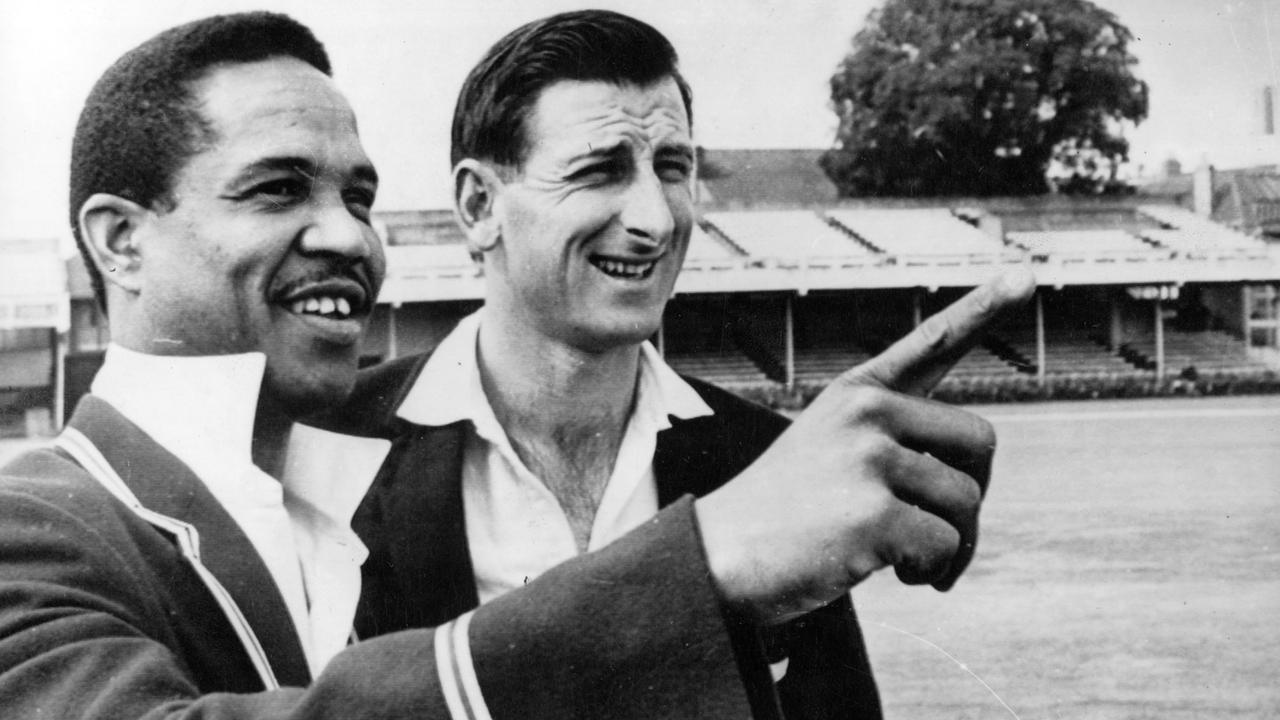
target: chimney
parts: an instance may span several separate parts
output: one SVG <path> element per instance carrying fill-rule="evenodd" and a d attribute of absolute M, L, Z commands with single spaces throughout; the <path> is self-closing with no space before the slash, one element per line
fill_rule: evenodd
<path fill-rule="evenodd" d="M 1207 159 L 1203 159 L 1193 174 L 1193 208 L 1194 212 L 1207 218 L 1212 217 L 1213 212 L 1214 168 L 1208 163 Z"/>

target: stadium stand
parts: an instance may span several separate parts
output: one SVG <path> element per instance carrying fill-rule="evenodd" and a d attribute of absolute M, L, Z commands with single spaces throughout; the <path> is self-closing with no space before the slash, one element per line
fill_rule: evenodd
<path fill-rule="evenodd" d="M 975 347 L 955 365 L 949 374 L 954 377 L 988 376 L 1001 377 L 1011 377 L 1017 374 L 1018 370 L 1017 365 L 999 356 L 986 347 Z"/>
<path fill-rule="evenodd" d="M 442 244 L 395 245 L 386 247 L 387 263 L 389 268 L 393 267 L 395 276 L 403 279 L 453 277 L 479 274 L 479 266 L 472 259 L 464 243 Z"/>
<path fill-rule="evenodd" d="M 1051 230 L 1047 231 L 1012 231 L 1006 234 L 1009 242 L 1037 256 L 1053 256 L 1065 262 L 1087 260 L 1146 260 L 1161 253 L 1154 245 L 1128 232 L 1121 230 Z"/>
<path fill-rule="evenodd" d="M 721 235 L 712 234 L 695 224 L 691 234 L 690 243 L 685 257 L 684 270 L 729 270 L 741 266 L 745 254 L 735 245 Z"/>
<path fill-rule="evenodd" d="M 1105 344 L 1087 332 L 1063 329 L 1046 333 L 1045 352 L 1045 374 L 1050 377 L 1067 376 L 1125 377 L 1143 374 L 1150 375 L 1149 370 L 1137 367 L 1118 353 L 1108 350 Z M 1005 340 L 1006 344 L 1029 361 L 1031 371 L 1036 372 L 1036 340 L 1034 334 L 1024 332 L 1011 335 Z"/>
<path fill-rule="evenodd" d="M 751 257 L 764 263 L 785 267 L 832 265 L 856 266 L 874 262 L 875 253 L 869 248 L 830 225 L 816 213 L 805 211 L 726 211 L 706 213 L 703 217 L 704 224 L 711 230 Z"/>
<path fill-rule="evenodd" d="M 1160 224 L 1160 228 L 1143 231 L 1142 236 L 1149 241 L 1182 253 L 1196 254 L 1227 253 L 1245 253 L 1251 255 L 1265 255 L 1267 251 L 1266 244 L 1260 239 L 1247 236 L 1180 208 L 1165 206 L 1141 206 L 1137 211 Z"/>
<path fill-rule="evenodd" d="M 730 388 L 765 385 L 771 382 L 760 368 L 737 348 L 729 348 L 718 351 L 697 351 L 671 354 L 667 354 L 665 359 L 677 372 L 699 378 L 720 386 Z"/>
<path fill-rule="evenodd" d="M 1187 332 L 1181 331 L 1166 331 L 1164 335 L 1164 356 L 1167 373 L 1175 375 L 1181 374 L 1187 376 L 1202 374 L 1236 374 L 1265 372 L 1270 368 L 1266 363 L 1250 357 L 1241 341 L 1225 333 L 1218 331 Z M 1125 344 L 1148 365 L 1154 366 L 1157 355 L 1154 336 L 1146 335 L 1129 341 Z"/>
<path fill-rule="evenodd" d="M 841 373 L 869 359 L 870 355 L 861 349 L 828 347 L 820 348 L 796 349 L 794 356 L 794 374 L 796 383 L 828 383 Z"/>
<path fill-rule="evenodd" d="M 838 226 L 883 253 L 896 256 L 988 256 L 1001 253 L 1005 249 L 1002 243 L 961 219 L 945 208 L 892 209 L 871 209 L 859 208 L 830 210 L 825 214 Z"/>

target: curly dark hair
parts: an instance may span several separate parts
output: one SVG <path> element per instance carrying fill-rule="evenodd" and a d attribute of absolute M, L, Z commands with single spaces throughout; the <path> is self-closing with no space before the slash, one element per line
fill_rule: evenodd
<path fill-rule="evenodd" d="M 69 212 L 71 228 L 89 273 L 100 307 L 107 310 L 103 282 L 79 229 L 78 214 L 87 199 L 97 193 L 112 194 L 155 210 L 172 209 L 172 182 L 187 160 L 215 139 L 208 121 L 201 115 L 191 88 L 218 63 L 249 63 L 275 57 L 295 57 L 331 76 L 331 66 L 325 49 L 308 28 L 283 14 L 255 12 L 210 17 L 165 30 L 122 56 L 99 79 L 88 96 L 77 123 L 71 152 Z"/>
<path fill-rule="evenodd" d="M 528 141 L 524 124 L 542 89 L 561 80 L 600 81 L 646 85 L 671 76 L 677 84 L 689 118 L 692 123 L 692 98 L 690 88 L 678 70 L 678 56 L 669 41 L 652 26 L 623 14 L 600 10 L 584 10 L 558 14 L 523 25 L 496 42 L 468 75 L 460 92 L 452 122 L 451 164 L 468 157 L 517 168 L 524 160 Z"/>

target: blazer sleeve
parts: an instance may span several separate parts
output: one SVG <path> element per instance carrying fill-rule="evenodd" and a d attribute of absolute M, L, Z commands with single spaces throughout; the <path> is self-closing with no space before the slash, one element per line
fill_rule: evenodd
<path fill-rule="evenodd" d="M 691 502 L 677 503 L 618 544 L 572 561 L 503 598 L 442 627 L 399 632 L 359 643 L 340 653 L 310 686 L 257 692 L 232 677 L 244 658 L 227 662 L 224 674 L 193 652 L 191 638 L 205 618 L 174 618 L 163 575 L 181 567 L 173 557 L 156 557 L 144 524 L 134 523 L 105 495 L 86 483 L 68 483 L 55 453 L 43 453 L 44 459 L 24 465 L 42 472 L 18 477 L 0 471 L 0 707 L 5 717 L 111 720 L 201 718 L 205 720 L 459 718 L 644 718 L 747 717 L 747 706 L 700 545 Z"/>

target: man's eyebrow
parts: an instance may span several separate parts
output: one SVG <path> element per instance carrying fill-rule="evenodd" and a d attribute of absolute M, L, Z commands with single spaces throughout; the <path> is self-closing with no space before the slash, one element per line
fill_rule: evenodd
<path fill-rule="evenodd" d="M 316 166 L 309 158 L 297 156 L 275 156 L 261 158 L 243 167 L 234 177 L 234 182 L 238 183 L 255 180 L 258 176 L 273 172 L 296 172 L 313 178 L 316 173 Z"/>
<path fill-rule="evenodd" d="M 626 144 L 620 140 L 609 144 L 605 144 L 593 145 L 589 143 L 586 150 L 573 155 L 567 159 L 568 164 L 577 163 L 586 160 L 591 160 L 605 158 L 611 158 L 627 154 L 627 149 Z"/>
<path fill-rule="evenodd" d="M 233 184 L 251 182 L 261 175 L 273 172 L 294 172 L 313 179 L 321 172 L 313 160 L 304 156 L 274 156 L 259 159 L 242 168 L 233 180 Z M 380 182 L 377 171 L 371 164 L 363 163 L 352 168 L 351 174 L 356 180 L 376 185 Z"/>
<path fill-rule="evenodd" d="M 689 161 L 693 162 L 695 158 L 695 151 L 692 145 L 683 142 L 678 143 L 664 144 L 659 146 L 655 152 L 655 156 L 668 157 L 676 156 Z"/>

